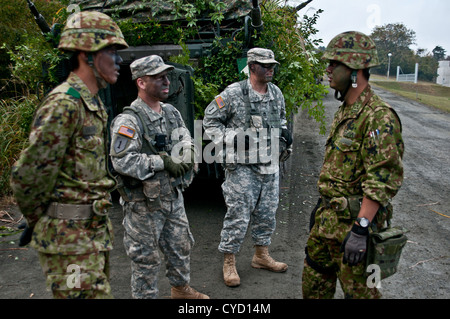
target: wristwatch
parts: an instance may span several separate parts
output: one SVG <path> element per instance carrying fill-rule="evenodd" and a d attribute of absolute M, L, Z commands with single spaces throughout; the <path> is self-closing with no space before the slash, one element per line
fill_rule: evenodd
<path fill-rule="evenodd" d="M 359 217 L 361 218 L 357 218 L 356 220 L 361 227 L 366 228 L 369 226 L 370 222 L 367 218 L 363 217 Z"/>

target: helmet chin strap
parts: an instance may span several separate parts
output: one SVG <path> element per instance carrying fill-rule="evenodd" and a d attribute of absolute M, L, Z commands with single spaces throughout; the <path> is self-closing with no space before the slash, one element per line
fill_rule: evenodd
<path fill-rule="evenodd" d="M 101 89 L 106 88 L 108 83 L 101 77 L 96 68 L 94 64 L 93 58 L 93 54 L 92 53 L 88 53 L 88 62 L 89 66 L 93 69 L 95 77 L 97 81 L 98 88 Z"/>
<path fill-rule="evenodd" d="M 350 88 L 350 85 L 352 88 L 356 88 L 358 87 L 357 82 L 357 70 L 353 70 L 345 90 L 342 92 L 335 90 L 335 99 L 339 100 L 339 101 L 343 102 L 347 93 Z M 340 97 L 339 95 L 340 93 Z"/>

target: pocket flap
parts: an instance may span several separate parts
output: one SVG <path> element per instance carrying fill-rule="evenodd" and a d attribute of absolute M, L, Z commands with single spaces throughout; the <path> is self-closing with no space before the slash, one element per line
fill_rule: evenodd
<path fill-rule="evenodd" d="M 160 181 L 157 179 L 150 179 L 142 182 L 143 184 L 143 192 L 148 199 L 155 199 L 159 197 L 160 196 L 161 188 Z"/>
<path fill-rule="evenodd" d="M 361 142 L 356 140 L 353 140 L 343 137 L 339 139 L 335 142 L 335 143 L 339 150 L 343 152 L 354 152 L 359 150 L 361 146 Z"/>
<path fill-rule="evenodd" d="M 373 236 L 377 238 L 379 240 L 384 241 L 390 238 L 393 238 L 398 237 L 402 235 L 406 232 L 405 230 L 400 228 L 393 227 L 378 233 L 373 233 Z"/>

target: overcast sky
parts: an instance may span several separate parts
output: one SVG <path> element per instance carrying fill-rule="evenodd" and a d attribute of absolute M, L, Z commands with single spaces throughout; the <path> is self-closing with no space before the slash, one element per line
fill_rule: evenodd
<path fill-rule="evenodd" d="M 430 52 L 438 45 L 442 46 L 446 51 L 446 55 L 450 55 L 450 1 L 446 0 L 314 0 L 300 12 L 302 17 L 304 13 L 310 16 L 319 9 L 325 10 L 320 16 L 316 26 L 319 31 L 317 38 L 322 39 L 325 47 L 333 37 L 341 32 L 353 30 L 362 32 L 369 35 L 375 26 L 379 26 L 391 23 L 403 23 L 407 28 L 416 32 L 416 41 L 417 45 L 411 46 L 411 49 L 423 48 Z M 300 4 L 306 0 L 290 0 L 289 4 Z"/>

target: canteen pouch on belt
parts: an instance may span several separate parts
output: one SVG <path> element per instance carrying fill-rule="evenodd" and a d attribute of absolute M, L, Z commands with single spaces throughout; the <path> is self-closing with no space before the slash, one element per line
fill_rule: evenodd
<path fill-rule="evenodd" d="M 381 279 L 386 278 L 396 273 L 402 250 L 407 241 L 406 231 L 400 228 L 392 227 L 379 232 L 374 232 L 370 233 L 368 244 L 367 258 L 366 265 L 376 264 L 380 267 L 381 273 Z"/>

